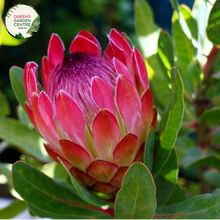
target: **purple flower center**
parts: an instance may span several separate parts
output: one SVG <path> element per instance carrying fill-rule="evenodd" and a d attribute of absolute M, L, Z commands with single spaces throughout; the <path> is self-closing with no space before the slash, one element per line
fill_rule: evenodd
<path fill-rule="evenodd" d="M 100 56 L 94 54 L 90 54 L 81 52 L 76 52 L 64 58 L 62 64 L 57 66 L 56 68 L 52 70 L 51 78 L 49 83 L 48 94 L 51 100 L 53 105 L 55 105 L 57 95 L 60 90 L 63 90 L 69 94 L 78 104 L 82 111 L 88 123 L 92 121 L 99 110 L 94 102 L 92 98 L 91 91 L 91 79 L 96 76 L 97 76 L 104 80 L 112 89 L 114 93 L 114 89 L 115 90 L 117 74 L 114 67 L 112 62 L 107 60 Z"/>

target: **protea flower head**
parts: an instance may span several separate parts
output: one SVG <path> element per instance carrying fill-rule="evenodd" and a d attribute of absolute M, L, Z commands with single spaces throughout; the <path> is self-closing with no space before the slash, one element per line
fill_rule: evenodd
<path fill-rule="evenodd" d="M 24 67 L 24 81 L 25 89 L 28 100 L 25 104 L 26 110 L 32 123 L 47 142 L 45 147 L 49 155 L 55 160 L 59 157 L 65 164 L 76 179 L 91 190 L 114 195 L 120 188 L 123 177 L 130 164 L 135 161 L 142 161 L 145 142 L 150 126 L 156 127 L 157 117 L 156 111 L 153 107 L 153 103 L 146 66 L 143 58 L 139 51 L 130 45 L 122 34 L 113 28 L 108 36 L 110 42 L 102 57 L 99 43 L 94 36 L 84 30 L 80 31 L 70 45 L 70 55 L 64 57 L 64 45 L 58 35 L 52 34 L 48 45 L 47 57 L 42 57 L 41 69 L 44 91 L 39 91 L 37 77 L 37 64 L 29 61 Z"/>

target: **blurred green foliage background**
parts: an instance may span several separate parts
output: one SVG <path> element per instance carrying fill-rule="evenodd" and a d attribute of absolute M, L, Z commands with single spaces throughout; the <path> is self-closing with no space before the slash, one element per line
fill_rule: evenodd
<path fill-rule="evenodd" d="M 36 9 L 40 16 L 41 22 L 39 31 L 36 33 L 24 43 L 18 46 L 7 46 L 1 45 L 0 50 L 0 90 L 6 97 L 9 103 L 11 111 L 10 117 L 18 118 L 16 110 L 18 103 L 11 86 L 9 75 L 9 69 L 13 66 L 17 66 L 23 68 L 28 61 L 34 61 L 39 65 L 38 74 L 39 79 L 41 82 L 40 66 L 42 57 L 47 54 L 47 48 L 50 37 L 52 33 L 57 33 L 62 39 L 65 45 L 67 56 L 69 53 L 69 47 L 72 41 L 79 31 L 84 29 L 92 33 L 97 38 L 101 45 L 102 51 L 106 49 L 108 42 L 107 34 L 110 32 L 111 28 L 116 28 L 121 32 L 125 32 L 133 42 L 136 47 L 138 47 L 138 43 L 134 25 L 134 0 L 51 0 L 5 0 L 4 10 L 2 16 L 3 20 L 9 8 L 19 3 L 22 3 L 31 5 Z M 173 9 L 169 0 L 147 0 L 153 10 L 155 22 L 165 30 L 171 33 L 171 20 Z M 19 157 L 19 156 L 14 148 L 11 148 L 0 155 L 0 162 L 5 162 L 14 163 Z M 184 3 L 191 7 L 192 7 L 194 0 L 179 0 L 179 3 Z"/>
<path fill-rule="evenodd" d="M 116 28 L 120 31 L 126 32 L 129 37 L 136 42 L 134 26 L 133 9 L 133 0 L 76 0 L 72 1 L 66 0 L 59 1 L 55 0 L 6 0 L 3 14 L 3 18 L 8 9 L 14 5 L 20 3 L 25 3 L 33 6 L 39 14 L 41 19 L 41 23 L 39 31 L 23 44 L 19 46 L 1 46 L 0 59 L 0 89 L 6 96 L 10 104 L 12 112 L 12 117 L 16 117 L 15 109 L 17 105 L 17 101 L 11 87 L 9 77 L 9 70 L 11 66 L 15 65 L 23 68 L 26 62 L 31 61 L 35 61 L 40 66 L 41 60 L 42 57 L 47 54 L 47 47 L 50 36 L 53 33 L 57 33 L 62 39 L 65 45 L 67 56 L 69 53 L 69 46 L 74 38 L 81 29 L 84 29 L 92 33 L 99 41 L 104 52 L 108 42 L 107 35 L 112 27 Z M 38 72 L 40 78 L 40 67 Z"/>
<path fill-rule="evenodd" d="M 84 29 L 90 32 L 97 38 L 101 45 L 103 52 L 108 44 L 108 39 L 106 35 L 110 32 L 111 28 L 116 28 L 121 32 L 125 32 L 131 39 L 136 47 L 138 47 L 134 26 L 134 0 L 52 0 L 6 0 L 3 15 L 3 20 L 8 9 L 18 3 L 23 3 L 31 5 L 36 9 L 39 14 L 41 19 L 41 23 L 39 31 L 23 44 L 19 46 L 1 46 L 0 51 L 0 89 L 6 96 L 11 107 L 12 117 L 16 117 L 16 111 L 17 101 L 11 87 L 9 77 L 9 70 L 11 66 L 15 65 L 23 68 L 26 62 L 31 61 L 35 61 L 40 67 L 41 59 L 43 56 L 47 54 L 47 47 L 50 36 L 53 33 L 57 33 L 62 39 L 66 48 L 66 55 L 69 55 L 69 46 L 74 38 L 81 29 Z M 173 10 L 169 0 L 147 0 L 154 12 L 156 22 L 164 29 L 170 32 L 171 17 L 173 12 Z M 192 6 L 194 0 L 181 0 L 178 2 Z M 39 78 L 40 76 L 40 69 L 39 67 Z"/>

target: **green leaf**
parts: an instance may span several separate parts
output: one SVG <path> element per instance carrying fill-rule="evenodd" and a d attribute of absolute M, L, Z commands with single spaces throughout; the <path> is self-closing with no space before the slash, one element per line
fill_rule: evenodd
<path fill-rule="evenodd" d="M 10 108 L 7 100 L 3 93 L 0 91 L 0 117 L 4 116 L 8 116 L 10 113 Z"/>
<path fill-rule="evenodd" d="M 145 165 L 146 165 L 151 172 L 153 164 L 154 147 L 154 138 L 153 127 L 151 127 L 148 134 L 147 140 L 145 145 L 145 149 L 144 158 L 143 160 Z"/>
<path fill-rule="evenodd" d="M 21 106 L 22 105 L 18 105 L 17 108 L 17 115 L 20 122 L 25 125 L 29 128 L 32 128 L 30 129 L 34 128 L 34 127 L 28 116 L 26 112 Z"/>
<path fill-rule="evenodd" d="M 168 160 L 159 173 L 156 177 L 155 180 L 156 189 L 157 189 L 156 193 L 157 203 L 157 207 L 161 206 L 166 203 L 171 195 L 175 187 L 176 181 L 177 183 L 178 173 L 178 166 L 177 157 L 174 149 L 173 149 Z"/>
<path fill-rule="evenodd" d="M 157 105 L 157 110 L 161 109 L 162 112 L 169 102 L 170 96 L 171 91 L 169 87 L 170 85 L 170 78 L 168 82 L 167 75 L 165 78 L 165 75 L 163 71 L 161 70 L 160 65 L 157 54 L 155 54 L 153 55 L 147 59 L 148 64 L 147 67 L 148 73 L 151 72 L 150 78 L 151 88 L 153 96 L 154 102 L 156 101 L 159 102 L 159 105 Z"/>
<path fill-rule="evenodd" d="M 52 163 L 48 163 L 44 165 L 40 168 L 41 172 L 42 172 L 51 178 L 59 179 L 65 181 L 63 182 L 67 182 L 67 181 L 69 177 L 68 173 L 66 171 L 63 167 L 64 166 L 62 166 L 56 162 L 50 162 Z"/>
<path fill-rule="evenodd" d="M 214 169 L 208 169 L 210 170 L 206 170 L 203 174 L 203 177 L 208 184 L 211 184 L 209 185 L 213 188 L 220 188 L 220 176 L 219 171 L 218 171 Z"/>
<path fill-rule="evenodd" d="M 191 90 L 190 85 L 192 82 L 192 77 L 190 73 L 187 68 L 189 64 L 193 61 L 194 61 L 197 50 L 195 48 L 191 40 L 184 31 L 180 23 L 180 21 L 178 13 L 174 11 L 174 13 L 172 19 L 172 32 L 175 48 L 175 50 L 177 58 L 177 64 L 176 64 L 180 69 L 182 78 L 184 83 L 185 91 L 189 94 L 191 94 Z"/>
<path fill-rule="evenodd" d="M 111 216 L 107 211 L 100 208 L 92 206 L 81 199 L 73 189 L 71 186 L 64 183 L 59 182 L 49 178 L 38 170 L 23 162 L 16 162 L 13 166 L 13 170 L 12 175 L 14 188 L 20 195 L 30 206 L 42 211 L 42 213 L 36 213 L 41 217 L 47 217 L 52 218 L 55 216 L 58 218 L 94 218 L 107 218 Z"/>
<path fill-rule="evenodd" d="M 187 166 L 191 167 L 189 166 L 195 166 L 199 165 L 208 166 L 212 167 L 216 169 L 220 172 L 220 159 L 217 158 L 213 156 L 208 156 L 204 158 L 201 158 L 192 163 Z"/>
<path fill-rule="evenodd" d="M 0 138 L 1 138 L 11 144 L 18 147 L 19 149 L 27 154 L 28 154 L 41 161 L 46 162 L 50 161 L 50 160 L 46 151 L 43 145 L 42 138 L 33 131 L 29 129 L 29 128 L 22 124 L 18 121 L 14 119 L 6 118 L 0 118 Z"/>
<path fill-rule="evenodd" d="M 7 142 L 0 142 L 0 155 L 8 146 Z"/>
<path fill-rule="evenodd" d="M 219 210 L 220 202 L 220 190 L 216 190 L 213 194 L 208 194 L 200 195 L 196 196 L 191 199 L 178 203 L 171 205 L 161 207 L 157 209 L 156 214 L 153 218 L 166 218 L 173 219 L 171 218 L 178 219 L 218 219 L 220 215 L 220 208 Z"/>
<path fill-rule="evenodd" d="M 181 136 L 179 135 L 176 141 L 175 145 L 175 149 L 177 154 L 179 165 L 182 165 L 183 164 L 183 160 L 187 151 L 190 147 L 194 147 L 196 145 L 185 135 L 181 135 Z"/>
<path fill-rule="evenodd" d="M 183 160 L 183 165 L 185 168 L 189 166 L 189 165 L 202 158 L 202 154 L 201 150 L 197 147 L 191 147 L 193 148 L 189 148 L 187 151 Z"/>
<path fill-rule="evenodd" d="M 45 211 L 34 206 L 30 204 L 28 204 L 28 206 L 31 212 L 36 215 L 42 218 L 49 217 L 54 220 L 113 220 L 113 216 L 106 216 L 108 215 L 102 216 L 83 216 L 77 215 L 79 216 L 74 216 L 74 218 L 71 216 L 65 215 L 59 215 L 46 211 Z"/>
<path fill-rule="evenodd" d="M 25 102 L 28 101 L 27 98 L 25 91 L 24 85 L 23 74 L 24 70 L 20 68 L 15 66 L 10 69 L 10 76 L 12 87 L 18 101 L 23 108 L 24 110 L 25 108 Z"/>
<path fill-rule="evenodd" d="M 5 176 L 7 180 L 7 184 L 10 184 L 11 182 L 11 171 L 12 165 L 9 163 L 4 163 L 0 162 L 0 174 L 4 175 Z M 4 184 L 2 183 L 0 182 L 0 184 Z"/>
<path fill-rule="evenodd" d="M 155 195 L 156 191 L 152 176 L 149 170 L 144 164 L 140 163 L 133 163 L 128 170 L 125 175 L 121 190 L 117 194 L 115 205 L 115 219 L 151 219 L 155 213 L 156 205 L 156 197 Z"/>
<path fill-rule="evenodd" d="M 147 58 L 157 53 L 157 43 L 159 35 L 159 27 L 154 23 L 152 10 L 151 9 L 147 2 L 143 0 L 135 0 L 134 6 L 135 14 L 135 28 L 138 38 L 139 43 L 143 52 L 144 57 Z"/>
<path fill-rule="evenodd" d="M 199 194 L 200 192 L 200 187 L 198 182 L 190 181 L 189 180 L 187 187 L 187 194 L 189 193 L 191 196 L 195 196 Z M 190 170 L 189 167 L 186 172 L 188 175 L 187 174 L 187 178 L 192 179 L 192 174 L 195 177 L 197 175 L 196 170 L 195 168 L 193 173 L 192 171 L 193 169 Z M 189 172 L 191 174 L 188 174 Z"/>
<path fill-rule="evenodd" d="M 165 75 L 170 77 L 170 70 L 174 65 L 174 61 L 173 46 L 172 41 L 168 33 L 161 30 L 158 42 L 158 53 L 159 63 L 161 64 L 161 68 L 165 70 L 166 73 L 167 74 Z"/>
<path fill-rule="evenodd" d="M 194 2 L 192 13 L 194 18 L 197 22 L 198 28 L 198 47 L 200 47 L 200 50 L 197 51 L 197 55 L 196 58 L 201 62 L 199 63 L 203 63 L 206 61 L 207 57 L 206 57 L 210 52 L 211 49 L 213 45 L 207 38 L 206 29 L 208 21 L 209 14 L 212 7 L 211 3 L 209 1 L 205 0 L 195 0 L 195 4 Z"/>
<path fill-rule="evenodd" d="M 217 80 L 219 80 L 220 78 L 220 72 L 216 72 L 212 74 L 212 77 Z M 219 89 L 218 87 L 217 89 Z M 219 64 L 219 63 L 218 62 L 218 64 Z M 219 83 L 219 82 L 218 81 L 218 83 Z"/>
<path fill-rule="evenodd" d="M 103 206 L 108 204 L 109 203 L 105 201 L 100 199 L 92 194 L 81 184 L 73 177 L 69 170 L 64 164 L 60 158 L 59 159 L 59 160 L 69 175 L 71 179 L 72 183 L 78 194 L 83 200 L 93 205 L 98 206 Z"/>
<path fill-rule="evenodd" d="M 23 154 L 22 154 L 19 159 L 22 161 L 26 162 L 27 163 L 32 166 L 37 168 L 40 169 L 42 168 L 42 162 L 41 162 L 38 160 L 37 160 L 30 156 Z M 43 165 L 46 166 L 47 166 L 47 164 Z M 48 165 L 50 164 L 49 162 Z"/>
<path fill-rule="evenodd" d="M 171 99 L 162 116 L 160 128 L 160 145 L 156 152 L 155 159 L 153 166 L 153 170 L 152 172 L 154 176 L 158 174 L 158 173 L 162 168 L 165 164 L 168 159 L 176 140 L 181 124 L 183 116 L 184 111 L 183 94 L 183 84 L 180 75 L 179 71 L 175 68 L 171 68 L 171 72 L 172 88 Z"/>
<path fill-rule="evenodd" d="M 216 122 L 220 122 L 220 117 L 219 119 L 220 111 L 220 107 L 214 107 L 216 108 L 208 109 L 201 114 L 199 118 L 199 122 L 201 122 L 205 120 L 214 121 Z"/>
<path fill-rule="evenodd" d="M 177 184 L 176 184 L 174 189 L 171 195 L 166 203 L 166 205 L 168 205 L 184 201 L 185 200 L 187 200 L 186 192 L 182 187 Z"/>
<path fill-rule="evenodd" d="M 197 41 L 198 39 L 198 26 L 197 21 L 192 15 L 191 11 L 189 7 L 183 4 L 179 6 L 177 0 L 170 0 L 171 3 L 174 9 L 175 10 L 173 15 L 172 22 L 176 19 L 178 20 L 179 25 L 179 29 L 177 32 L 180 30 L 183 31 L 184 35 L 184 37 L 186 37 L 185 41 L 192 41 L 194 44 L 198 45 Z M 187 40 L 187 37 L 189 39 Z M 196 50 L 195 53 L 197 52 Z M 173 33 L 173 30 L 172 31 Z M 189 44 L 188 45 L 189 47 Z"/>
<path fill-rule="evenodd" d="M 187 6 L 185 5 L 181 5 L 180 7 L 180 11 L 184 19 L 189 30 L 191 34 L 191 37 L 195 40 L 197 41 L 198 39 L 198 26 L 197 22 L 192 15 L 191 9 Z"/>
<path fill-rule="evenodd" d="M 167 79 L 167 75 L 166 77 L 161 69 L 158 59 L 157 50 L 157 45 L 159 34 L 160 28 L 154 23 L 152 11 L 150 7 L 146 1 L 142 0 L 135 0 L 134 6 L 135 16 L 135 28 L 139 44 L 144 57 L 146 59 L 146 64 L 147 66 L 149 79 L 151 80 L 151 88 L 153 92 L 154 98 L 154 102 L 158 103 L 157 107 L 158 111 L 160 107 L 163 110 L 168 103 L 169 101 L 170 92 L 170 88 L 168 87 L 168 83 L 170 83 L 170 79 Z"/>
<path fill-rule="evenodd" d="M 200 40 L 198 24 L 197 22 L 201 22 L 202 21 L 198 21 L 193 17 L 191 9 L 187 6 L 185 5 L 181 5 L 180 7 L 180 11 L 179 16 L 182 18 L 179 21 L 181 28 L 185 35 L 184 35 L 188 52 L 192 52 L 193 56 L 189 57 L 191 61 L 188 65 L 183 63 L 183 66 L 181 60 L 182 59 L 183 55 L 180 50 L 181 58 L 180 56 L 180 61 L 177 61 L 177 63 L 180 63 L 180 68 L 184 71 L 185 77 L 183 77 L 184 84 L 186 84 L 185 78 L 189 83 L 194 92 L 195 90 L 196 92 L 197 86 L 201 81 L 200 75 L 202 72 L 201 66 L 198 60 L 200 60 L 199 58 L 204 55 L 202 51 L 202 46 L 198 44 L 200 43 L 198 41 Z M 193 66 L 192 63 L 196 63 Z"/>
<path fill-rule="evenodd" d="M 191 11 L 189 7 L 183 4 L 179 6 L 177 0 L 170 0 L 175 10 L 173 16 L 174 19 L 177 18 L 180 26 L 180 28 L 190 40 L 194 42 L 194 44 L 198 45 L 198 43 L 196 42 L 198 39 L 198 27 L 197 22 L 193 17 Z"/>
<path fill-rule="evenodd" d="M 213 131 L 212 136 L 212 145 L 214 146 L 219 144 L 220 142 L 220 130 L 215 130 L 217 131 Z M 215 150 L 213 147 L 212 150 L 214 153 L 213 154 L 219 158 L 220 158 L 220 153 L 217 147 Z"/>
<path fill-rule="evenodd" d="M 172 5 L 173 9 L 179 11 L 178 2 L 177 0 L 170 0 L 170 1 Z"/>
<path fill-rule="evenodd" d="M 23 201 L 16 199 L 13 202 L 5 208 L 1 209 L 0 212 L 1 219 L 10 219 L 14 217 L 25 210 L 27 208 L 27 204 Z"/>
<path fill-rule="evenodd" d="M 202 74 L 203 76 L 201 64 L 197 61 L 194 61 L 192 62 L 188 65 L 187 70 L 190 74 L 188 78 L 189 78 L 191 85 L 194 91 L 196 91 L 197 87 L 197 85 L 201 84 L 202 80 Z"/>
<path fill-rule="evenodd" d="M 216 0 L 214 4 L 212 9 L 211 10 L 208 21 L 208 25 L 206 31 L 207 31 L 207 35 L 210 41 L 215 45 L 219 47 L 220 47 L 220 41 L 219 37 L 220 33 L 220 0 Z"/>

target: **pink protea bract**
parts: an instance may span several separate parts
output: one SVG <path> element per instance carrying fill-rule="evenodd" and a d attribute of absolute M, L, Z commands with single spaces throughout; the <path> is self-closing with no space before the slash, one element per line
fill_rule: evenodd
<path fill-rule="evenodd" d="M 135 47 L 131 47 L 123 35 L 113 28 L 108 36 L 110 42 L 102 57 L 99 43 L 94 36 L 84 30 L 80 31 L 73 41 L 70 46 L 70 55 L 64 56 L 64 45 L 59 36 L 53 33 L 49 41 L 47 56 L 42 58 L 41 69 L 44 90 L 40 91 L 38 87 L 37 73 L 38 65 L 33 62 L 28 62 L 24 69 L 24 81 L 25 89 L 28 100 L 25 104 L 26 110 L 32 123 L 47 142 L 45 147 L 50 156 L 58 162 L 57 157 L 61 159 L 76 179 L 91 190 L 114 195 L 120 188 L 125 172 L 133 161 L 143 161 L 144 146 L 150 126 L 156 127 L 157 113 L 153 105 L 153 101 L 149 83 L 147 71 L 144 59 L 141 54 Z"/>

